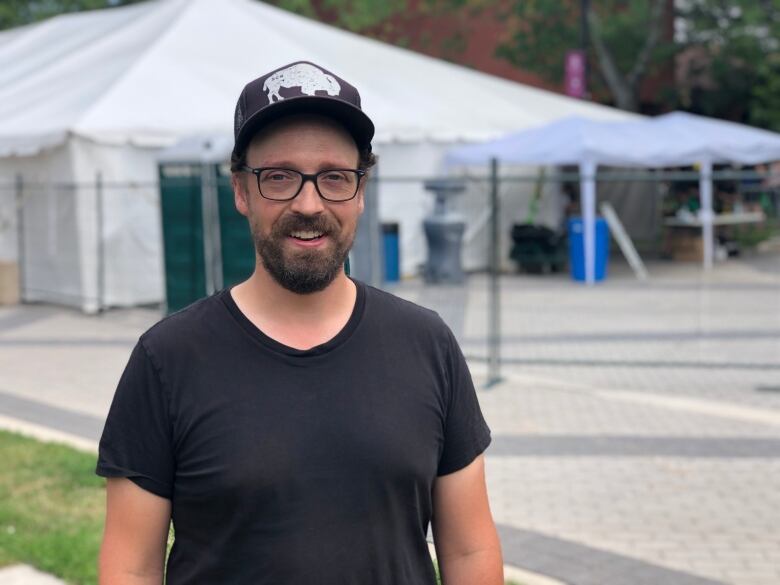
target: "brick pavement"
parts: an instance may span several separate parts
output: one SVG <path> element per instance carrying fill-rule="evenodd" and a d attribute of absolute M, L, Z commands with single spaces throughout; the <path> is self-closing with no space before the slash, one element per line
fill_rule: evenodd
<path fill-rule="evenodd" d="M 694 265 L 650 265 L 651 281 L 639 284 L 623 270 L 592 289 L 572 284 L 565 275 L 536 278 L 524 276 L 502 278 L 503 384 L 479 394 L 496 439 L 486 466 L 494 514 L 501 528 L 508 561 L 545 573 L 571 584 L 628 585 L 722 582 L 743 585 L 778 585 L 780 577 L 780 256 L 757 261 L 730 262 L 706 276 Z M 454 328 L 467 355 L 479 358 L 486 353 L 487 281 L 476 276 L 469 281 L 467 303 L 458 304 L 463 292 L 413 283 L 400 286 L 396 292 L 437 309 Z M 472 369 L 478 378 L 485 370 L 482 360 L 473 360 Z"/>
<path fill-rule="evenodd" d="M 538 388 L 517 381 L 481 394 L 482 404 L 497 436 L 488 463 L 488 482 L 497 522 L 561 540 L 563 544 L 580 543 L 594 549 L 593 557 L 607 551 L 663 569 L 673 569 L 686 574 L 674 578 L 657 576 L 657 583 L 685 583 L 692 574 L 729 583 L 780 583 L 780 535 L 778 528 L 780 501 L 780 429 L 754 437 L 750 430 L 756 425 L 719 417 L 703 418 L 661 408 L 613 401 L 599 394 L 574 396 L 569 389 Z M 557 563 L 553 575 L 570 583 L 587 583 L 578 557 Z M 519 564 L 539 569 L 533 556 L 524 561 L 524 551 L 518 551 Z M 634 583 L 630 580 L 604 580 L 597 583 Z M 706 434 L 693 433 L 695 425 L 706 430 Z"/>
<path fill-rule="evenodd" d="M 562 277 L 507 277 L 503 279 L 504 383 L 479 395 L 495 438 L 486 463 L 492 507 L 501 532 L 507 561 L 574 585 L 612 585 L 733 583 L 739 585 L 780 584 L 780 263 L 771 258 L 760 263 L 742 262 L 718 266 L 713 274 L 703 278 L 697 266 L 650 266 L 651 282 L 641 285 L 617 269 L 604 284 L 589 290 Z M 113 311 L 99 317 L 86 317 L 68 310 L 33 306 L 0 309 L 0 425 L 8 416 L 89 438 L 97 436 L 117 379 L 137 335 L 158 317 L 150 310 Z M 394 288 L 397 293 L 437 309 L 453 327 L 469 355 L 479 358 L 485 351 L 485 278 L 476 276 L 464 288 L 426 288 L 413 281 Z M 476 358 L 470 362 L 479 386 L 483 381 L 484 363 Z"/>

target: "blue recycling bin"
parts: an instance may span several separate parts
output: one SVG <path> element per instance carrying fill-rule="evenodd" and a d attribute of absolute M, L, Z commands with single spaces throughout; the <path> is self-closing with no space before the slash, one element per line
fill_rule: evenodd
<path fill-rule="evenodd" d="M 384 282 L 396 282 L 400 280 L 400 264 L 399 225 L 396 223 L 384 223 L 382 226 L 382 233 L 384 257 Z"/>
<path fill-rule="evenodd" d="M 577 281 L 586 281 L 585 266 L 584 239 L 584 224 L 581 217 L 573 217 L 568 222 L 570 265 L 572 278 Z M 606 278 L 609 252 L 609 230 L 605 218 L 598 217 L 595 223 L 595 281 L 601 281 Z"/>

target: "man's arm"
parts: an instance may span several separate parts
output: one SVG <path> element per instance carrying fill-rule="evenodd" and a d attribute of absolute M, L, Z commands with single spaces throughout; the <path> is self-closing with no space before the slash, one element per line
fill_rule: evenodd
<path fill-rule="evenodd" d="M 503 585 L 503 564 L 499 540 L 489 507 L 484 471 L 484 455 L 480 455 L 471 464 L 453 473 L 438 477 L 435 482 L 433 493 L 433 519 L 432 524 L 434 539 L 443 585 Z"/>
<path fill-rule="evenodd" d="M 104 585 L 163 585 L 164 565 L 171 510 L 170 500 L 158 496 L 141 488 L 127 478 L 108 478 L 107 483 L 107 509 L 104 535 L 99 559 L 99 584 Z"/>

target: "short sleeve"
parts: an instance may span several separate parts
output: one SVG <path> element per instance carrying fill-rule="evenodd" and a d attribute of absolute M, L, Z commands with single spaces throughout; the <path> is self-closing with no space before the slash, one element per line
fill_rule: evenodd
<path fill-rule="evenodd" d="M 127 477 L 144 489 L 162 497 L 170 499 L 173 491 L 174 461 L 171 428 L 167 397 L 160 375 L 142 341 L 138 342 L 132 353 L 116 390 L 100 442 L 96 474 L 106 477 Z"/>
<path fill-rule="evenodd" d="M 465 467 L 486 449 L 491 441 L 490 430 L 482 414 L 473 383 L 466 361 L 452 333 L 448 331 L 448 352 L 447 367 L 449 391 L 446 415 L 444 445 L 438 466 L 437 475 L 447 475 Z"/>

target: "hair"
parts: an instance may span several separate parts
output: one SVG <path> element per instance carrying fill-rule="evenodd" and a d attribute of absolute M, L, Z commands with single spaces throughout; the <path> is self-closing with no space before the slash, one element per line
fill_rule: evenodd
<path fill-rule="evenodd" d="M 378 159 L 377 155 L 372 152 L 370 143 L 368 146 L 361 150 L 359 150 L 359 158 L 358 169 L 369 172 L 376 164 Z"/>

